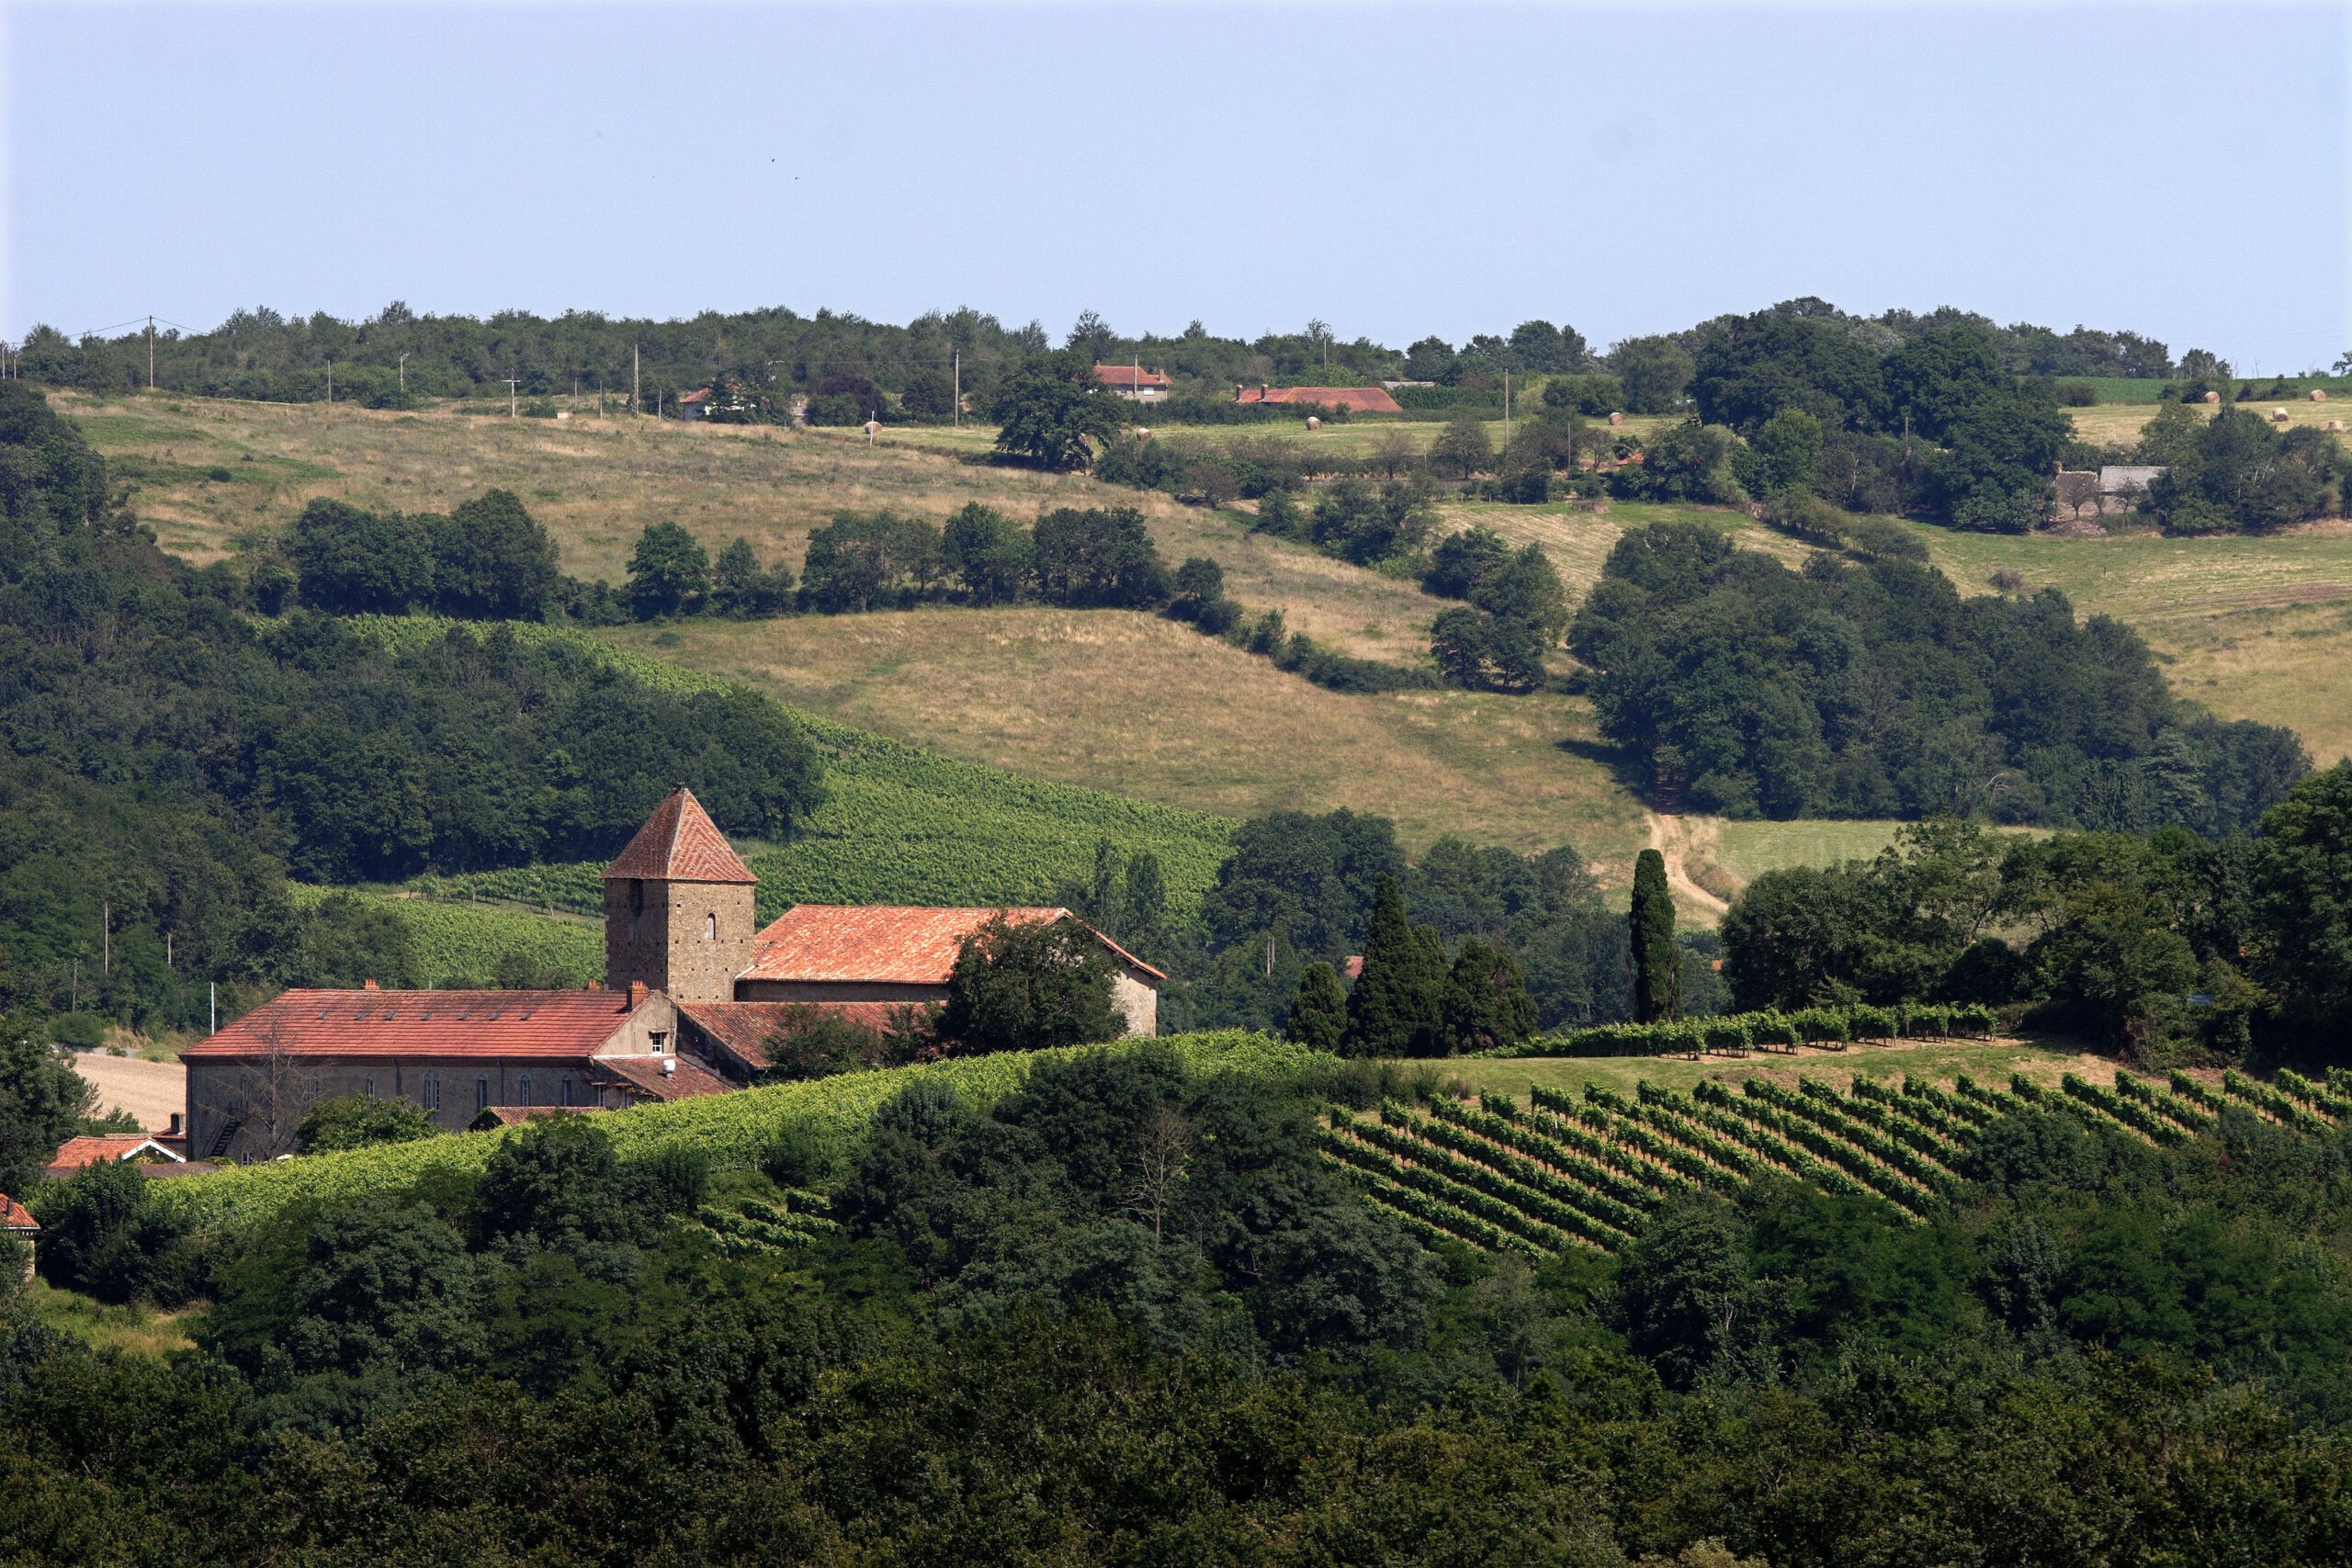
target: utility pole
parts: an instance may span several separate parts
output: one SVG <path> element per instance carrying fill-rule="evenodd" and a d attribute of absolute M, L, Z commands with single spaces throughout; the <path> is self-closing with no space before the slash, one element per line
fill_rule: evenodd
<path fill-rule="evenodd" d="M 154 319 L 151 314 L 147 320 L 147 340 L 150 378 L 150 391 L 154 390 L 156 383 L 154 356 L 154 336 L 153 328 Z"/>
<path fill-rule="evenodd" d="M 510 367 L 510 375 L 505 379 L 510 389 L 510 419 L 517 417 L 516 394 L 518 377 L 513 373 Z"/>
<path fill-rule="evenodd" d="M 332 371 L 334 363 L 330 360 L 326 368 L 326 400 L 328 406 L 332 406 L 334 401 Z"/>
<path fill-rule="evenodd" d="M 110 903 L 102 899 L 102 973 L 110 976 Z"/>
<path fill-rule="evenodd" d="M 953 412 L 952 415 L 953 426 L 960 430 L 960 346 L 954 353 L 954 388 L 952 402 Z"/>
<path fill-rule="evenodd" d="M 402 352 L 398 357 L 399 389 L 403 397 L 405 393 L 405 384 L 404 372 L 405 359 L 410 356 L 409 352 Z"/>
<path fill-rule="evenodd" d="M 640 357 L 639 345 L 632 344 L 632 415 L 641 414 Z"/>
<path fill-rule="evenodd" d="M 209 1014 L 209 1033 L 217 1033 L 217 982 L 208 982 Z"/>

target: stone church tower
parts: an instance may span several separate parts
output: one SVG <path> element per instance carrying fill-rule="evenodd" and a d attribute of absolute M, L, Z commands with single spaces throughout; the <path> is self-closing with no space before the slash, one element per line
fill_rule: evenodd
<path fill-rule="evenodd" d="M 638 981 L 678 1002 L 732 1001 L 735 977 L 750 966 L 753 955 L 755 879 L 690 791 L 682 784 L 667 796 L 615 862 L 603 873 L 607 989 L 623 990 Z"/>

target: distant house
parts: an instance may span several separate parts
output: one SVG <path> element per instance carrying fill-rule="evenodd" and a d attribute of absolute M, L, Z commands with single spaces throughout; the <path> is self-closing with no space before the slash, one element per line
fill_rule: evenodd
<path fill-rule="evenodd" d="M 2063 520 L 2077 520 L 2133 512 L 2144 502 L 2154 481 L 2166 472 L 2165 467 L 2109 465 L 2096 470 L 2057 470 L 2052 509 L 2053 517 Z"/>
<path fill-rule="evenodd" d="M 1173 388 L 1170 379 L 1160 372 L 1144 370 L 1139 365 L 1123 366 L 1108 366 L 1098 364 L 1093 368 L 1098 380 L 1120 396 L 1133 400 L 1148 402 L 1161 400 L 1170 395 Z"/>
<path fill-rule="evenodd" d="M 1352 387 L 1305 387 L 1275 388 L 1262 383 L 1254 389 L 1237 385 L 1236 402 L 1312 405 L 1329 409 L 1345 409 L 1358 412 L 1402 412 L 1402 408 L 1385 388 L 1378 386 Z"/>
<path fill-rule="evenodd" d="M 94 1164 L 130 1161 L 183 1162 L 185 1156 L 147 1134 L 82 1135 L 68 1140 L 57 1149 L 42 1174 L 51 1179 L 64 1179 Z"/>
<path fill-rule="evenodd" d="M 677 418 L 686 421 L 701 420 L 706 416 L 713 393 L 710 388 L 703 388 L 682 394 L 677 400 Z"/>
<path fill-rule="evenodd" d="M 32 1278 L 34 1263 L 33 1248 L 41 1232 L 41 1227 L 26 1208 L 12 1196 L 0 1192 L 0 1230 L 5 1230 L 7 1235 L 25 1244 L 24 1271 L 27 1280 Z"/>

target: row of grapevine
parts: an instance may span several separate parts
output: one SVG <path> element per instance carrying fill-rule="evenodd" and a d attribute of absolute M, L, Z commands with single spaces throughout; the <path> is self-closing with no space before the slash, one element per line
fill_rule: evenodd
<path fill-rule="evenodd" d="M 1641 1215 L 1654 1211 L 1665 1201 L 1663 1189 L 1641 1181 L 1573 1150 L 1565 1142 L 1547 1135 L 1522 1120 L 1514 1120 L 1442 1098 L 1430 1107 L 1434 1123 L 1447 1125 L 1536 1161 Z"/>
<path fill-rule="evenodd" d="M 2103 1089 L 2070 1071 L 2062 1077 L 2062 1091 L 2070 1098 L 2164 1145 L 2181 1142 L 2187 1133 L 2160 1115 L 2154 1108 L 2111 1090 Z"/>
<path fill-rule="evenodd" d="M 2332 1091 L 2330 1088 L 2312 1081 L 2290 1070 L 2282 1068 L 2275 1076 L 2276 1086 L 2295 1099 L 2335 1121 L 2352 1120 L 2352 1097 Z M 2331 1068 L 2331 1078 L 2344 1070 Z"/>
<path fill-rule="evenodd" d="M 2326 1133 L 2333 1130 L 2333 1123 L 2272 1087 L 2248 1077 L 2233 1068 L 2223 1074 L 2223 1089 L 2227 1096 L 2267 1113 L 2286 1125 L 2306 1132 Z"/>
<path fill-rule="evenodd" d="M 1975 1004 L 1905 1003 L 1891 1007 L 1813 1008 L 1792 1013 L 1767 1011 L 1655 1022 L 1600 1025 L 1488 1053 L 1496 1057 L 1743 1055 L 1753 1049 L 1792 1053 L 1800 1044 L 1839 1050 L 1850 1043 L 1956 1037 L 1980 1038 L 1991 1033 L 1997 1021 L 1992 1009 Z"/>
<path fill-rule="evenodd" d="M 1374 1122 L 1353 1121 L 1327 1145 L 1345 1157 L 1406 1188 L 1418 1190 L 1548 1252 L 1561 1251 L 1576 1225 L 1560 1224 L 1555 1214 L 1571 1213 L 1533 1194 L 1510 1190 L 1511 1184 L 1494 1173 Z"/>
<path fill-rule="evenodd" d="M 1858 1182 L 1915 1214 L 1928 1211 L 1938 1194 L 1936 1188 L 1887 1158 L 1895 1146 L 1871 1134 L 1836 1110 L 1760 1080 L 1749 1079 L 1743 1087 L 1746 1098 L 1738 1103 L 1738 1111 L 1842 1169 Z"/>
<path fill-rule="evenodd" d="M 2194 1134 L 2210 1130 L 2214 1119 L 2177 1095 L 2159 1089 L 2119 1069 L 2115 1076 L 2115 1088 L 2117 1092 L 2155 1111 L 2183 1131 Z"/>
<path fill-rule="evenodd" d="M 1384 1106 L 1380 1116 L 1389 1131 L 1414 1134 L 1486 1175 L 1456 1177 L 1506 1201 L 1528 1201 L 1534 1216 L 1595 1240 L 1585 1222 L 1593 1222 L 1618 1235 L 1631 1235 L 1645 1221 L 1650 1206 L 1626 1204 L 1566 1173 L 1555 1171 L 1441 1118 L 1418 1119 L 1399 1107 Z M 1576 1211 L 1577 1218 L 1566 1218 L 1557 1210 Z"/>

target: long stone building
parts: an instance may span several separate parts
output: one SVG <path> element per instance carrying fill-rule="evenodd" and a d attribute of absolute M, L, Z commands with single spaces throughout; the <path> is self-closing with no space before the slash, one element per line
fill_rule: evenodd
<path fill-rule="evenodd" d="M 755 877 L 683 784 L 667 797 L 604 874 L 605 987 L 580 991 L 483 991 L 290 990 L 182 1054 L 187 1071 L 188 1156 L 244 1161 L 291 1152 L 300 1118 L 319 1100 L 345 1094 L 411 1099 L 445 1130 L 560 1110 L 608 1109 L 739 1089 L 766 1066 L 763 1044 L 786 1009 L 813 1005 L 880 1026 L 899 1008 L 940 1002 L 964 941 L 995 919 L 1031 924 L 1077 919 L 1060 908 L 955 908 L 798 905 L 761 929 L 754 915 Z M 1114 997 L 1133 1034 L 1154 1033 L 1160 973 L 1095 932 L 1114 974 Z"/>

